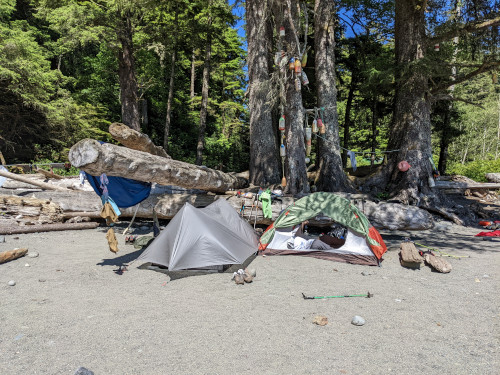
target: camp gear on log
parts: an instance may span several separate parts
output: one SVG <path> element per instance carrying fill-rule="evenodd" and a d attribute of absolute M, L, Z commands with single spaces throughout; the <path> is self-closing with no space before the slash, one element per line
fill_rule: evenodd
<path fill-rule="evenodd" d="M 17 249 L 0 252 L 0 264 L 5 263 L 12 260 L 25 256 L 29 249 L 25 248 L 19 248 Z"/>
<path fill-rule="evenodd" d="M 368 294 L 359 294 L 347 295 L 327 296 L 306 296 L 303 292 L 302 295 L 305 300 L 306 299 L 320 299 L 339 298 L 359 297 L 372 298 L 373 296 L 373 294 L 369 292 L 366 293 Z"/>

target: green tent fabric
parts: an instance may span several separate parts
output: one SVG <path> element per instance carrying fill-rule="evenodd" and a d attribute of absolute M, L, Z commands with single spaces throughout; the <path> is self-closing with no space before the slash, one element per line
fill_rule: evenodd
<path fill-rule="evenodd" d="M 275 221 L 273 226 L 271 227 L 262 235 L 260 240 L 261 244 L 267 244 L 272 240 L 276 228 L 283 228 L 293 226 L 299 224 L 320 214 L 326 215 L 334 221 L 347 227 L 360 234 L 365 236 L 369 244 L 379 246 L 378 242 L 369 237 L 369 231 L 370 225 L 368 220 L 364 214 L 354 205 L 347 199 L 333 193 L 325 192 L 317 192 L 309 195 L 298 200 L 283 211 Z"/>
<path fill-rule="evenodd" d="M 267 190 L 261 193 L 259 197 L 259 199 L 262 203 L 262 207 L 263 213 L 264 218 L 272 218 L 271 198 L 271 194 L 270 189 L 267 189 Z"/>

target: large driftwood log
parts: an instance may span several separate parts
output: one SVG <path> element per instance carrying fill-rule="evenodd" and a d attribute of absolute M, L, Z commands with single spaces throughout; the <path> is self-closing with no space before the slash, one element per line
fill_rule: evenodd
<path fill-rule="evenodd" d="M 44 182 L 36 181 L 32 179 L 16 174 L 0 170 L 0 176 L 6 177 L 10 179 L 17 180 L 25 183 L 43 188 L 43 189 L 61 191 L 68 191 L 68 189 L 55 185 L 49 184 Z"/>
<path fill-rule="evenodd" d="M 485 176 L 488 181 L 492 183 L 500 183 L 500 173 L 486 173 L 486 175 Z"/>
<path fill-rule="evenodd" d="M 92 175 L 100 175 L 104 173 L 111 176 L 119 176 L 147 182 L 154 182 L 164 185 L 174 185 L 189 188 L 193 188 L 221 193 L 231 189 L 239 189 L 248 185 L 248 181 L 241 177 L 204 167 L 200 167 L 187 163 L 157 156 L 147 153 L 109 144 L 103 144 L 91 139 L 85 139 L 74 145 L 69 152 L 69 159 L 73 166 L 80 168 Z"/>
<path fill-rule="evenodd" d="M 28 252 L 28 248 L 20 248 L 22 249 L 17 249 L 6 251 L 0 252 L 0 264 L 19 258 L 23 256 Z"/>
<path fill-rule="evenodd" d="M 414 269 L 419 269 L 421 265 L 424 260 L 418 251 L 413 243 L 409 242 L 403 242 L 400 246 L 400 262 L 403 267 Z"/>
<path fill-rule="evenodd" d="M 0 195 L 0 210 L 3 214 L 0 219 L 0 223 L 3 225 L 9 225 L 22 223 L 27 224 L 40 224 L 47 223 L 62 222 L 63 218 L 63 212 L 60 206 L 47 199 L 41 199 L 8 195 Z"/>
<path fill-rule="evenodd" d="M 15 226 L 0 227 L 0 234 L 4 235 L 9 234 L 17 234 L 32 233 L 54 231 L 76 230 L 87 229 L 93 229 L 99 226 L 99 223 L 95 222 L 83 222 L 79 223 L 65 223 L 45 224 L 37 225 Z"/>
<path fill-rule="evenodd" d="M 487 189 L 491 190 L 500 189 L 500 183 L 469 183 L 465 182 L 447 181 L 436 181 L 436 188 L 443 189 L 458 189 L 462 190 L 471 189 Z"/>
<path fill-rule="evenodd" d="M 128 148 L 149 153 L 155 155 L 170 159 L 171 158 L 162 147 L 155 145 L 147 135 L 137 131 L 121 123 L 112 123 L 109 127 L 109 131 L 112 137 Z"/>

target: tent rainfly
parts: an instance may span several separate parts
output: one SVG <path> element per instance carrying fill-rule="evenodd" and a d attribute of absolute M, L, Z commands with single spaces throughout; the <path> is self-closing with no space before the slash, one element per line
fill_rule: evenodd
<path fill-rule="evenodd" d="M 195 208 L 187 202 L 183 207 L 174 217 L 167 226 L 137 259 L 142 263 L 149 262 L 165 266 L 171 271 L 193 269 L 232 264 L 241 264 L 258 249 L 258 238 L 254 230 L 245 220 L 241 218 L 231 205 L 225 199 L 219 199 L 204 208 Z"/>
<path fill-rule="evenodd" d="M 270 255 L 300 255 L 356 264 L 379 265 L 383 254 L 388 250 L 379 233 L 368 221 L 365 215 L 347 199 L 333 193 L 323 192 L 316 192 L 298 200 L 281 213 L 273 224 L 269 226 L 260 239 L 259 249 L 261 254 Z M 325 216 L 335 222 L 347 227 L 348 231 L 345 244 L 339 248 L 323 250 L 308 249 L 304 250 L 291 250 L 287 248 L 287 243 L 293 235 L 289 228 L 319 216 Z"/>

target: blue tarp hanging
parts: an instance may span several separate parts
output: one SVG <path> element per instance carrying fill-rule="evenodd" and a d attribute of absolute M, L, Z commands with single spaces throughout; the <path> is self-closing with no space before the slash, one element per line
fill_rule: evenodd
<path fill-rule="evenodd" d="M 107 188 L 109 197 L 111 197 L 118 207 L 125 208 L 133 206 L 144 200 L 149 196 L 151 189 L 151 183 L 143 182 L 122 177 L 108 176 Z M 94 190 L 99 196 L 103 196 L 103 189 L 101 188 L 100 177 L 93 176 L 85 172 L 85 176 Z"/>

